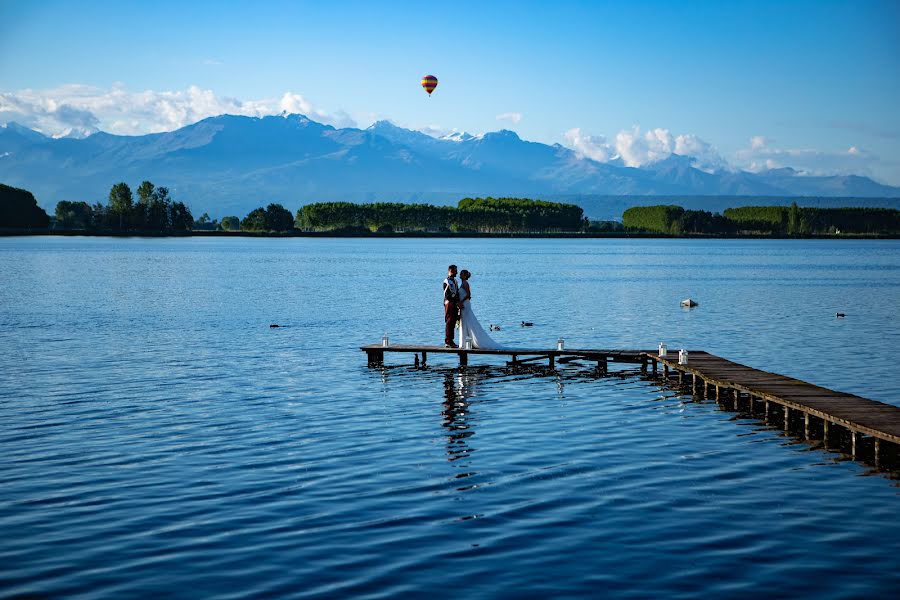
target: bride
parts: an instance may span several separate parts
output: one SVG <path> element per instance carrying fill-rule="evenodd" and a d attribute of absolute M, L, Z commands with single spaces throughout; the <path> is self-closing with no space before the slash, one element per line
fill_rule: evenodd
<path fill-rule="evenodd" d="M 472 274 L 467 270 L 460 271 L 460 277 L 462 281 L 460 288 L 460 328 L 459 347 L 464 348 L 465 341 L 467 337 L 471 338 L 473 347 L 480 349 L 502 349 L 503 347 L 492 339 L 483 328 L 480 324 L 471 307 L 471 289 L 468 281 Z"/>

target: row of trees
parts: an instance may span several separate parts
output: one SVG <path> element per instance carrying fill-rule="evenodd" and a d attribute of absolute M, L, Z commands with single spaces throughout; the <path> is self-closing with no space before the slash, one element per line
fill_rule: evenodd
<path fill-rule="evenodd" d="M 32 193 L 26 190 L 0 184 L 0 228 L 11 228 L 42 229 L 48 227 L 50 219 L 46 212 L 40 207 Z"/>
<path fill-rule="evenodd" d="M 723 214 L 684 209 L 675 205 L 663 205 L 628 208 L 623 215 L 623 224 L 626 230 L 676 235 L 685 234 L 731 234 L 786 235 L 863 234 L 900 234 L 900 210 L 869 208 L 822 208 L 800 207 L 795 202 L 790 207 L 778 206 L 752 206 L 726 209 Z"/>
<path fill-rule="evenodd" d="M 585 229 L 588 223 L 580 206 L 575 205 L 516 198 L 490 198 L 465 198 L 455 207 L 423 204 L 381 203 L 360 204 L 337 202 L 307 204 L 296 212 L 295 227 L 307 231 L 324 231 L 359 228 L 375 231 L 415 230 L 420 231 L 463 231 L 488 233 L 578 231 Z"/>
<path fill-rule="evenodd" d="M 167 187 L 156 187 L 151 181 L 144 181 L 137 189 L 137 203 L 127 183 L 121 182 L 112 186 L 109 193 L 107 206 L 99 202 L 93 205 L 83 202 L 60 201 L 57 205 L 55 215 L 57 228 L 66 229 L 79 229 L 97 231 L 129 231 L 163 233 L 189 232 L 194 226 L 194 220 L 190 211 L 184 203 L 173 201 Z"/>
<path fill-rule="evenodd" d="M 794 202 L 790 207 L 779 207 L 769 206 L 730 208 L 724 211 L 725 217 L 737 224 L 740 230 L 783 235 L 799 235 L 833 233 L 862 234 L 891 234 L 900 232 L 900 211 L 892 209 L 870 208 L 828 208 L 800 207 Z"/>

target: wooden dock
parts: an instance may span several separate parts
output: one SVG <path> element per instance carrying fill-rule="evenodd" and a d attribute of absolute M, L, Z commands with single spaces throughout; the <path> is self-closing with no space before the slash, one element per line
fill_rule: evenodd
<path fill-rule="evenodd" d="M 555 349 L 511 349 L 495 350 L 448 348 L 439 346 L 391 345 L 368 345 L 360 348 L 367 353 L 369 366 L 383 365 L 385 353 L 415 354 L 414 365 L 425 366 L 429 354 L 456 354 L 461 366 L 466 366 L 470 355 L 482 355 L 508 358 L 511 365 L 523 365 L 545 361 L 548 367 L 577 361 L 596 362 L 598 373 L 606 374 L 608 362 L 640 363 L 642 372 L 662 377 L 665 381 L 690 390 L 695 399 L 712 398 L 734 410 L 758 417 L 770 424 L 777 423 L 787 433 L 795 434 L 803 439 L 820 441 L 824 448 L 844 450 L 853 458 L 866 460 L 879 469 L 900 467 L 900 407 L 825 388 L 796 379 L 756 369 L 701 351 L 689 351 L 688 364 L 679 364 L 677 352 L 664 357 L 651 350 Z"/>

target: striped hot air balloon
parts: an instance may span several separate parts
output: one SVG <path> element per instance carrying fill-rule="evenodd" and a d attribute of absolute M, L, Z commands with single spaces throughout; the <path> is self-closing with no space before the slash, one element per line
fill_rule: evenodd
<path fill-rule="evenodd" d="M 438 80 L 435 76 L 431 75 L 424 75 L 421 80 L 421 84 L 422 86 L 428 94 L 430 96 L 438 84 Z"/>

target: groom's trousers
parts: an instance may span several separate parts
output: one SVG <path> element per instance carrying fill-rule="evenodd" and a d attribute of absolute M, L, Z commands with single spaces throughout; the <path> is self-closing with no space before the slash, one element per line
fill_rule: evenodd
<path fill-rule="evenodd" d="M 454 340 L 454 331 L 456 323 L 459 318 L 459 306 L 453 302 L 444 303 L 445 321 L 445 344 L 452 346 L 455 345 Z"/>

